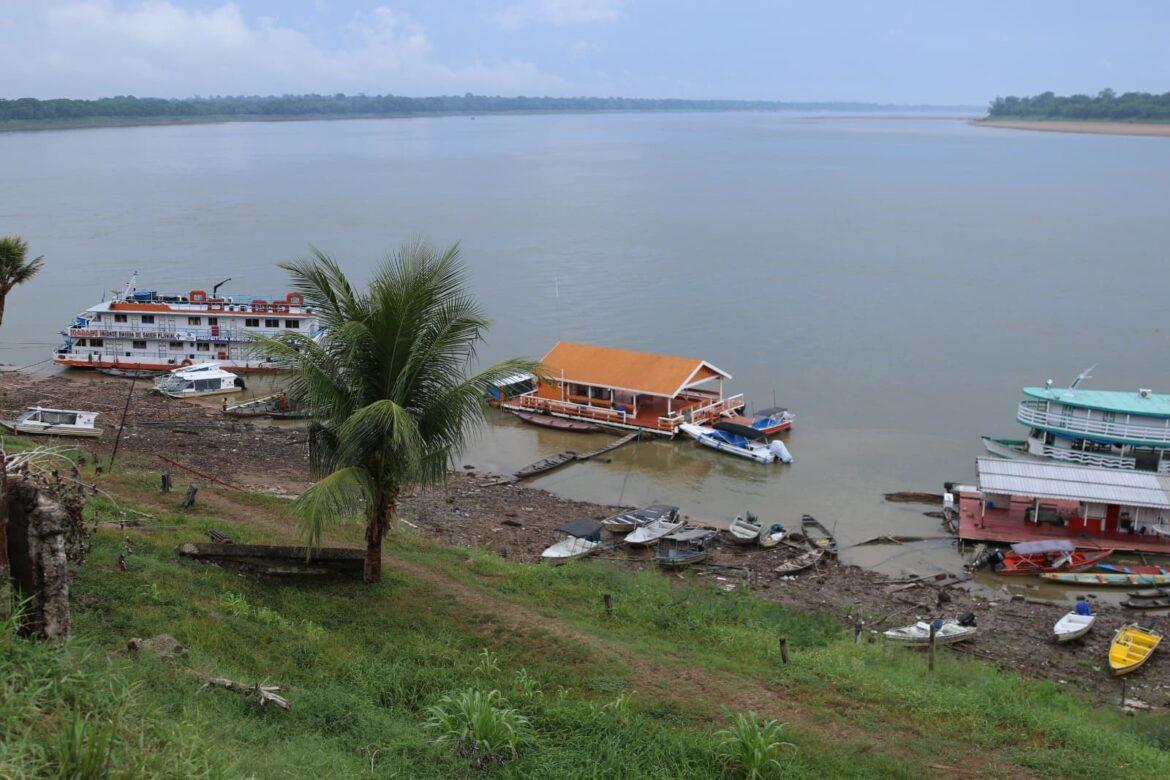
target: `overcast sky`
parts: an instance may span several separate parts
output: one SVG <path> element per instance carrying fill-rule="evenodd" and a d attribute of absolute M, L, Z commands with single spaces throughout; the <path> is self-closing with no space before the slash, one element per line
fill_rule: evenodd
<path fill-rule="evenodd" d="M 1113 0 L 880 0 L 711 0 L 380 0 L 0 0 L 0 97 L 189 96 L 193 95 L 302 93 L 570 95 L 981 104 L 1000 94 L 1096 92 L 1103 88 L 1170 92 L 1170 2 Z"/>

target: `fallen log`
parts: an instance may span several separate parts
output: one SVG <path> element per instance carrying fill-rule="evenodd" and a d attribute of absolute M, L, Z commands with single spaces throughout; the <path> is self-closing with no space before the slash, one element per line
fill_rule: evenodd
<path fill-rule="evenodd" d="M 276 693 L 281 690 L 280 686 L 255 684 L 249 685 L 234 681 L 228 678 L 203 675 L 197 672 L 192 672 L 207 686 L 221 687 L 241 693 L 248 696 L 254 696 L 259 700 L 261 705 L 272 702 L 283 709 L 290 710 L 292 705 L 283 697 Z"/>
<path fill-rule="evenodd" d="M 181 556 L 276 576 L 318 575 L 331 573 L 361 575 L 366 551 L 354 548 L 311 548 L 299 546 L 274 546 L 221 543 L 184 543 L 177 548 L 177 553 Z"/>

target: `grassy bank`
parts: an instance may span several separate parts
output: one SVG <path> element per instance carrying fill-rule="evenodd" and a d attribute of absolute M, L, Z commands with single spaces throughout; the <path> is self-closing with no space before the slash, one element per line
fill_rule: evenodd
<path fill-rule="evenodd" d="M 1013 675 L 943 652 L 933 679 L 925 676 L 923 655 L 878 644 L 855 645 L 831 622 L 738 592 L 728 593 L 655 572 L 627 575 L 601 560 L 555 568 L 504 561 L 489 552 L 439 546 L 406 532 L 388 546 L 386 580 L 373 588 L 343 581 L 280 581 L 236 573 L 177 558 L 173 547 L 215 527 L 246 543 L 295 538 L 286 500 L 201 488 L 196 509 L 179 510 L 179 496 L 154 493 L 158 474 L 129 462 L 100 481 L 119 503 L 158 518 L 143 529 L 101 529 L 74 589 L 75 639 L 61 650 L 16 639 L 7 627 L 0 636 L 0 776 L 73 774 L 109 754 L 111 766 L 128 775 L 451 777 L 468 775 L 468 762 L 424 727 L 429 707 L 462 689 L 497 690 L 525 718 L 515 758 L 485 770 L 499 777 L 623 776 L 716 777 L 726 773 L 716 734 L 731 714 L 751 710 L 787 724 L 782 737 L 794 745 L 782 754 L 785 776 L 918 776 L 962 770 L 1089 777 L 1121 771 L 1146 777 L 1170 773 L 1170 727 L 1155 717 L 1126 718 L 1107 708 L 1094 709 L 1054 684 L 1022 682 Z M 226 690 L 203 687 L 193 672 L 279 684 L 293 705 L 287 712 Z M 118 654 L 128 638 L 172 634 L 190 650 L 186 659 L 163 660 L 146 653 Z M 115 515 L 112 502 L 96 497 L 88 507 L 97 519 Z M 788 637 L 792 663 L 780 664 L 777 637 Z M 605 614 L 601 594 L 613 594 L 614 615 Z M 346 530 L 335 542 L 356 542 L 359 533 Z"/>

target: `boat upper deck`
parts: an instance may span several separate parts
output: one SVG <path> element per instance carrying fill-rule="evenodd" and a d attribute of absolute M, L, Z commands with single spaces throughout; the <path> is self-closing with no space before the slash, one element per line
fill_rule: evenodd
<path fill-rule="evenodd" d="M 1071 407 L 1097 410 L 1107 412 L 1155 417 L 1170 417 L 1170 394 L 1160 394 L 1147 391 L 1110 391 L 1048 387 L 1025 387 L 1022 392 L 1030 398 Z"/>

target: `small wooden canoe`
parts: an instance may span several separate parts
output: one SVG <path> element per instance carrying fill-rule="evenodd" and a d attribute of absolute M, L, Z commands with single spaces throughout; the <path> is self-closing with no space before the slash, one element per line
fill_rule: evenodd
<path fill-rule="evenodd" d="M 1170 598 L 1170 588 L 1153 588 L 1126 592 L 1131 599 L 1145 599 Z"/>
<path fill-rule="evenodd" d="M 789 575 L 798 573 L 811 568 L 821 561 L 826 554 L 826 550 L 819 548 L 815 548 L 783 563 L 774 569 L 777 574 L 784 575 Z"/>
<path fill-rule="evenodd" d="M 1112 550 L 1078 550 L 1072 552 L 1019 554 L 1012 552 L 1004 553 L 998 573 L 1006 575 L 1033 575 L 1045 572 L 1079 572 L 1090 568 L 1113 554 Z"/>
<path fill-rule="evenodd" d="M 884 635 L 888 640 L 913 646 L 924 646 L 929 645 L 930 631 L 930 622 L 920 621 L 912 625 L 885 631 Z M 977 631 L 975 626 L 964 626 L 954 621 L 947 621 L 935 630 L 935 645 L 941 645 L 952 644 L 973 638 Z"/>
<path fill-rule="evenodd" d="M 1170 585 L 1170 575 L 1142 575 L 1111 573 L 1087 573 L 1047 572 L 1039 574 L 1041 578 L 1062 584 L 1118 587 L 1131 586 L 1149 586 Z"/>
<path fill-rule="evenodd" d="M 1119 629 L 1113 638 L 1109 651 L 1109 664 L 1113 674 L 1118 676 L 1130 673 L 1144 664 L 1161 642 L 1162 634 L 1149 625 L 1128 624 Z"/>
<path fill-rule="evenodd" d="M 762 527 L 759 536 L 759 544 L 762 548 L 769 549 L 777 546 L 786 537 L 787 532 L 783 526 L 777 522 L 765 523 Z"/>
<path fill-rule="evenodd" d="M 1098 564 L 1098 568 L 1110 572 L 1115 573 L 1141 575 L 1163 575 L 1170 574 L 1170 568 L 1154 565 L 1106 564 Z"/>
<path fill-rule="evenodd" d="M 596 432 L 601 430 L 597 425 L 549 415 L 518 411 L 512 411 L 513 415 L 525 422 L 542 427 L 571 432 Z"/>
<path fill-rule="evenodd" d="M 1142 610 L 1170 609 L 1170 597 L 1164 597 L 1162 598 L 1148 598 L 1132 599 L 1122 602 L 1121 606 L 1129 609 Z"/>
<path fill-rule="evenodd" d="M 549 471 L 575 459 L 576 455 L 575 451 L 565 451 L 542 459 L 515 472 L 514 476 L 519 479 L 530 477 Z"/>
<path fill-rule="evenodd" d="M 660 548 L 653 559 L 657 565 L 667 568 L 682 568 L 706 560 L 710 553 L 705 547 L 692 547 L 690 548 Z"/>
<path fill-rule="evenodd" d="M 836 555 L 838 551 L 838 545 L 834 537 L 825 526 L 810 515 L 802 515 L 802 530 L 810 545 L 823 550 L 830 555 Z"/>
<path fill-rule="evenodd" d="M 1091 614 L 1085 615 L 1074 611 L 1066 614 L 1057 621 L 1053 629 L 1056 640 L 1061 643 L 1072 641 L 1087 634 L 1094 624 L 1096 616 Z"/>

